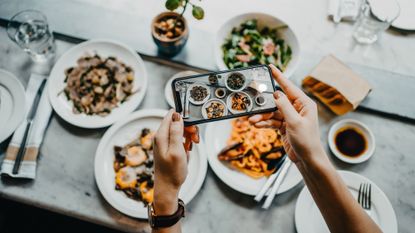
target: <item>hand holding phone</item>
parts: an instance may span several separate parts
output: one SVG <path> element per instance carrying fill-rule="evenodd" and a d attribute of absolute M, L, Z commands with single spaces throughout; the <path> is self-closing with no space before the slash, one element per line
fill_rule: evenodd
<path fill-rule="evenodd" d="M 186 126 L 208 122 L 256 114 L 276 111 L 277 109 L 273 96 L 275 89 L 275 84 L 269 67 L 264 65 L 250 67 L 237 69 L 183 77 L 173 80 L 172 85 L 174 96 L 176 111 L 181 114 Z"/>

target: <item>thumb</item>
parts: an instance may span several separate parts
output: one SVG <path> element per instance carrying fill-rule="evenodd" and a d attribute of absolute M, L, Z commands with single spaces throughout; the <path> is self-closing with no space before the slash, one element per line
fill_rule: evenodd
<path fill-rule="evenodd" d="M 173 146 L 174 147 L 179 145 L 180 146 L 184 145 L 183 144 L 183 138 L 184 128 L 183 121 L 179 113 L 175 112 L 172 115 L 172 120 L 170 125 L 169 136 L 169 147 Z"/>
<path fill-rule="evenodd" d="M 291 103 L 287 97 L 284 93 L 280 91 L 276 91 L 274 94 L 276 104 L 283 116 L 285 121 L 289 124 L 291 122 L 296 121 L 298 120 L 300 116 Z"/>

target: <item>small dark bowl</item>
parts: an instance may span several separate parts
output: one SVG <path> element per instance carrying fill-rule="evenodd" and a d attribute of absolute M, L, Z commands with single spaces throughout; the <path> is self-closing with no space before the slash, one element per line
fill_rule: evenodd
<path fill-rule="evenodd" d="M 172 57 L 179 53 L 185 45 L 187 41 L 189 34 L 188 29 L 188 25 L 186 19 L 179 14 L 174 12 L 163 12 L 155 17 L 152 22 L 151 27 L 152 37 L 158 48 L 160 53 L 166 56 Z M 172 39 L 160 37 L 155 28 L 155 23 L 168 16 L 172 16 L 179 17 L 181 21 L 182 21 L 184 26 L 184 30 L 180 36 Z"/>

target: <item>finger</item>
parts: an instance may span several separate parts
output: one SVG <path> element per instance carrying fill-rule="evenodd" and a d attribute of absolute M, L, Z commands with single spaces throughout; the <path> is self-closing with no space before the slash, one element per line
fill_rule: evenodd
<path fill-rule="evenodd" d="M 281 71 L 272 64 L 271 63 L 270 67 L 274 78 L 281 88 L 286 94 L 290 100 L 298 98 L 303 98 L 306 96 L 303 91 L 302 91 L 283 75 Z"/>
<path fill-rule="evenodd" d="M 161 154 L 165 154 L 166 150 L 167 151 L 169 139 L 169 132 L 170 124 L 172 116 L 173 110 L 170 110 L 166 115 L 162 121 L 156 134 L 154 138 L 154 142 L 156 146 L 157 146 L 161 153 Z"/>
<path fill-rule="evenodd" d="M 275 101 L 277 106 L 279 110 L 282 114 L 286 122 L 290 124 L 291 123 L 289 122 L 294 123 L 294 121 L 298 121 L 300 116 L 299 114 L 292 105 L 291 103 L 285 94 L 280 91 L 278 91 L 274 93 L 274 97 L 277 99 Z"/>
<path fill-rule="evenodd" d="M 184 128 L 184 131 L 188 133 L 193 133 L 198 132 L 198 127 L 195 125 L 191 126 L 188 126 Z"/>
<path fill-rule="evenodd" d="M 186 152 L 191 151 L 192 147 L 192 142 L 190 138 L 186 138 L 184 143 L 183 145 Z"/>
<path fill-rule="evenodd" d="M 272 117 L 272 119 L 280 121 L 282 121 L 284 118 L 280 110 L 276 110 L 278 111 L 275 111 Z"/>
<path fill-rule="evenodd" d="M 200 139 L 199 133 L 198 132 L 196 133 L 191 134 L 191 141 L 195 143 L 199 143 Z"/>
<path fill-rule="evenodd" d="M 179 145 L 181 146 L 183 142 L 183 136 L 184 130 L 183 121 L 179 113 L 176 112 L 172 113 L 172 114 L 169 132 L 169 147 L 176 147 Z"/>
<path fill-rule="evenodd" d="M 265 120 L 267 121 L 262 121 L 255 124 L 255 127 L 260 128 L 274 128 L 279 129 L 283 124 L 283 122 L 282 121 L 274 120 Z"/>
<path fill-rule="evenodd" d="M 252 123 L 256 123 L 261 121 L 270 119 L 273 115 L 273 113 L 267 113 L 263 114 L 260 114 L 254 115 L 250 117 L 249 116 L 249 121 Z"/>

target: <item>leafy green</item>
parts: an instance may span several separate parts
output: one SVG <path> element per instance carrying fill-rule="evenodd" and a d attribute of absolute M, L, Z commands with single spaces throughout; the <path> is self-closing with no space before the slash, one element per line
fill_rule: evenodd
<path fill-rule="evenodd" d="M 200 20 L 204 18 L 204 11 L 201 7 L 194 5 L 193 6 L 192 10 L 192 14 L 196 19 Z"/>
<path fill-rule="evenodd" d="M 275 28 L 264 27 L 260 30 L 257 24 L 257 20 L 253 19 L 244 22 L 238 27 L 233 28 L 229 37 L 227 38 L 222 46 L 223 54 L 223 60 L 229 69 L 261 64 L 275 64 L 280 70 L 284 71 L 292 57 L 292 51 L 290 46 L 282 39 L 278 35 L 278 30 L 288 27 L 285 25 Z M 238 55 L 249 55 L 249 61 L 237 59 Z M 271 46 L 268 52 L 264 52 L 264 48 L 267 45 Z M 241 45 L 246 48 L 241 48 Z"/>
<path fill-rule="evenodd" d="M 182 0 L 168 0 L 165 2 L 165 6 L 168 10 L 172 11 L 178 8 L 181 4 Z"/>

